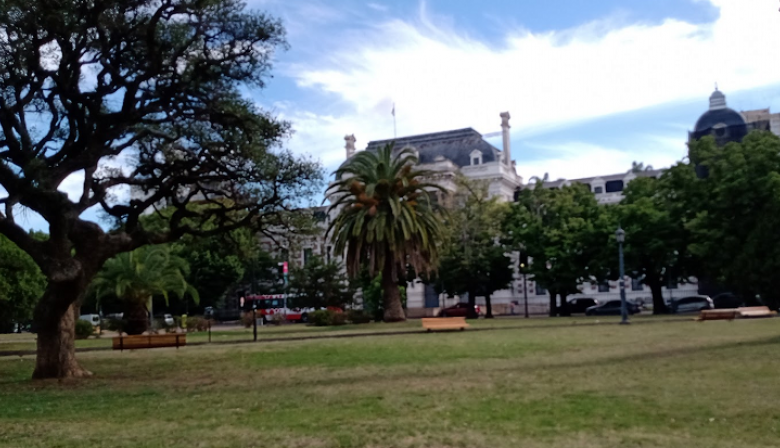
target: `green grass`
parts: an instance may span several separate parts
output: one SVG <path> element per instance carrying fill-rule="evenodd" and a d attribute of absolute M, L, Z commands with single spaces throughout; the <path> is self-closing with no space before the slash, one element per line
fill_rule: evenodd
<path fill-rule="evenodd" d="M 780 320 L 652 323 L 625 327 L 614 325 L 590 326 L 573 324 L 584 320 L 503 320 L 476 324 L 503 327 L 497 331 L 441 333 L 193 347 L 125 352 L 92 352 L 79 354 L 82 364 L 96 374 L 88 380 L 33 382 L 29 380 L 34 358 L 0 357 L 0 447 L 364 447 L 774 447 L 780 445 L 780 380 Z M 310 334 L 305 326 L 263 329 L 278 335 Z M 311 330 L 314 335 L 357 330 L 352 328 Z M 418 328 L 419 322 L 396 327 L 373 324 L 372 329 Z"/>

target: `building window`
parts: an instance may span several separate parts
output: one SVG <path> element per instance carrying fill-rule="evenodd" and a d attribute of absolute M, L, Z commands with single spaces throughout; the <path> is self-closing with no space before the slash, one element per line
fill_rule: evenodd
<path fill-rule="evenodd" d="M 470 154 L 471 165 L 474 166 L 482 164 L 483 155 L 481 151 L 474 149 Z"/>
<path fill-rule="evenodd" d="M 543 287 L 538 283 L 536 283 L 536 295 L 546 295 L 547 293 L 546 289 Z"/>
<path fill-rule="evenodd" d="M 642 282 L 638 279 L 632 278 L 631 281 L 631 285 L 632 291 L 643 291 L 643 286 Z"/>
<path fill-rule="evenodd" d="M 621 180 L 613 180 L 615 181 L 610 181 L 606 182 L 605 186 L 606 190 L 607 193 L 618 192 L 624 191 L 623 190 L 624 186 L 624 182 Z"/>
<path fill-rule="evenodd" d="M 599 186 L 597 187 L 595 187 L 594 190 L 593 190 L 595 194 L 599 194 L 603 193 L 603 187 Z"/>
<path fill-rule="evenodd" d="M 605 281 L 598 284 L 598 292 L 602 293 L 609 292 L 610 292 L 610 286 L 608 282 L 606 281 Z"/>
<path fill-rule="evenodd" d="M 303 252 L 303 262 L 304 266 L 308 264 L 312 257 L 313 252 L 312 248 L 305 248 Z"/>

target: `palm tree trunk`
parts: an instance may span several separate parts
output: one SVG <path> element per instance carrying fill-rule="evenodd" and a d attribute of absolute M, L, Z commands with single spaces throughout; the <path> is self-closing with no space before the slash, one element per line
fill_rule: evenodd
<path fill-rule="evenodd" d="M 384 313 L 383 320 L 386 322 L 401 322 L 407 320 L 402 306 L 400 292 L 398 283 L 393 278 L 391 269 L 386 268 L 382 275 L 382 284 L 384 303 Z"/>

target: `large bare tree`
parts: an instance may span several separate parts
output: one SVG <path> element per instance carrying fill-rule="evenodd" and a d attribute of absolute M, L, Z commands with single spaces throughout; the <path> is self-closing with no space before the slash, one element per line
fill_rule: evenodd
<path fill-rule="evenodd" d="M 34 313 L 38 350 L 34 378 L 87 376 L 74 357 L 74 305 L 107 258 L 144 245 L 172 241 L 186 234 L 214 234 L 249 225 L 266 232 L 283 224 L 285 214 L 314 192 L 321 177 L 319 166 L 281 149 L 290 128 L 242 96 L 252 88 L 263 88 L 275 50 L 286 46 L 283 27 L 278 21 L 261 13 L 245 11 L 243 3 L 231 0 L 0 0 L 0 205 L 0 232 L 33 257 L 49 281 Z M 34 211 L 49 223 L 49 239 L 42 242 L 32 238 L 14 217 L 21 210 Z M 153 229 L 144 228 L 140 215 L 164 205 L 167 227 Z M 85 217 L 85 211 L 97 209 L 120 224 L 109 232 Z M 60 189 L 65 180 L 80 179 L 81 190 L 71 198 Z"/>

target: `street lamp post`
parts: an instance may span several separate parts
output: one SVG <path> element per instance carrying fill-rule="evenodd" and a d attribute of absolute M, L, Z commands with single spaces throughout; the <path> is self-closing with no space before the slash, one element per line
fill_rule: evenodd
<path fill-rule="evenodd" d="M 524 317 L 529 319 L 528 301 L 527 288 L 527 284 L 525 264 L 521 262 L 520 266 L 522 270 L 523 280 L 524 303 Z"/>
<path fill-rule="evenodd" d="M 619 282 L 621 303 L 621 316 L 622 318 L 620 324 L 629 324 L 625 288 L 624 260 L 623 249 L 623 245 L 625 238 L 625 231 L 619 226 L 616 232 L 616 237 L 619 249 L 619 272 L 620 278 Z"/>

